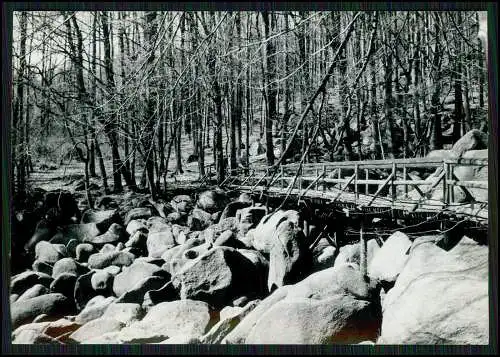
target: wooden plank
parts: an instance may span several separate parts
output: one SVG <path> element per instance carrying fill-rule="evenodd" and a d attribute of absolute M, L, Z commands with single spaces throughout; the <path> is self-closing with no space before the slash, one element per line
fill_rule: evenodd
<path fill-rule="evenodd" d="M 354 180 L 355 176 L 355 174 L 353 174 L 349 179 L 344 187 L 345 188 L 342 188 L 338 194 L 334 199 L 333 202 L 335 202 L 342 194 L 346 189 L 350 183 Z"/>
<path fill-rule="evenodd" d="M 449 185 L 456 186 L 458 186 L 466 188 L 475 188 L 488 189 L 488 181 L 464 181 L 456 180 L 456 179 L 450 182 L 449 181 Z M 452 176 L 456 177 L 455 175 Z"/>

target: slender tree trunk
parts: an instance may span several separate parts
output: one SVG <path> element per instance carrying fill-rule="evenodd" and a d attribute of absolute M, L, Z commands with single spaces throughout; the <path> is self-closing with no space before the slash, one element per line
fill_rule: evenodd
<path fill-rule="evenodd" d="M 431 127 L 430 150 L 435 150 L 442 149 L 442 134 L 440 109 L 441 105 L 440 101 L 441 85 L 441 69 L 440 71 L 442 53 L 439 34 L 440 29 L 438 22 L 440 15 L 436 11 L 434 14 L 434 20 L 435 46 L 432 66 L 433 80 L 433 86 L 434 88 L 431 101 L 431 116 L 432 120 Z"/>

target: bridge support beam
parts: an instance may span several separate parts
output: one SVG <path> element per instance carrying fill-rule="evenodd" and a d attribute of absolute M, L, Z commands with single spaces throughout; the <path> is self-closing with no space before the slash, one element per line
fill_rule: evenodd
<path fill-rule="evenodd" d="M 365 280 L 368 278 L 367 269 L 367 243 L 364 234 L 364 221 L 365 221 L 363 216 L 361 216 L 360 219 L 360 242 L 359 240 L 360 247 L 359 245 L 360 253 L 360 270 Z"/>

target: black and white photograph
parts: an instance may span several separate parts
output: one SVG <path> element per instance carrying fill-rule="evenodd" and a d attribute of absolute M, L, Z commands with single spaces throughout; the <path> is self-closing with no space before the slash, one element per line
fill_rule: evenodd
<path fill-rule="evenodd" d="M 9 211 L 9 237 L 3 237 L 9 276 L 5 284 L 11 344 L 94 345 L 465 345 L 490 345 L 491 339 L 490 239 L 491 198 L 488 169 L 493 133 L 488 66 L 488 12 L 472 10 L 375 10 L 263 9 L 258 11 L 228 10 L 120 10 L 115 7 L 110 10 L 13 10 L 10 50 L 10 80 L 4 83 L 9 96 L 7 125 Z"/>

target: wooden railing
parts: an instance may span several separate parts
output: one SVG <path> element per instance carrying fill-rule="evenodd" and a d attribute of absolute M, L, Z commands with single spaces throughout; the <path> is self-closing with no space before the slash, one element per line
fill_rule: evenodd
<path fill-rule="evenodd" d="M 237 186 L 252 191 L 273 189 L 276 193 L 288 194 L 292 191 L 300 197 L 311 195 L 316 196 L 320 193 L 331 192 L 334 201 L 339 199 L 350 189 L 349 199 L 357 203 L 360 199 L 360 195 L 364 196 L 361 204 L 369 206 L 382 197 L 391 201 L 407 198 L 411 188 L 415 190 L 421 198 L 417 202 L 426 198 L 441 183 L 443 192 L 441 202 L 444 206 L 455 202 L 454 187 L 459 186 L 466 196 L 472 196 L 468 189 L 473 188 L 488 189 L 488 181 L 460 181 L 453 172 L 457 166 L 474 166 L 483 167 L 488 165 L 488 159 L 458 159 L 452 160 L 444 159 L 415 158 L 417 159 L 403 159 L 360 161 L 349 161 L 315 164 L 287 164 L 275 169 L 262 165 L 246 169 L 247 174 L 240 168 L 227 177 L 222 185 L 229 186 Z M 409 169 L 432 170 L 432 179 L 411 179 Z M 403 185 L 403 195 L 397 195 L 397 189 Z M 374 189 L 373 185 L 378 187 L 375 193 L 368 194 L 370 188 Z"/>

